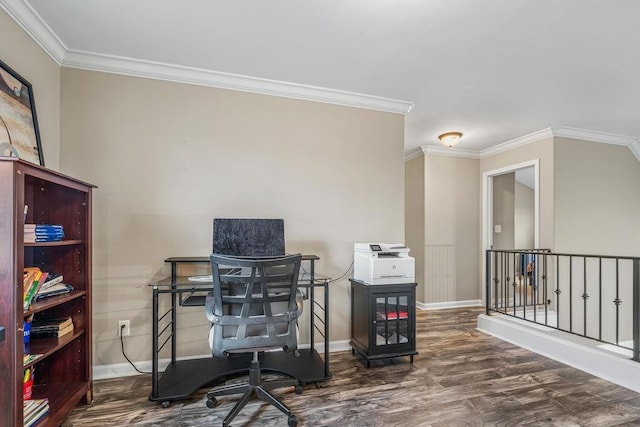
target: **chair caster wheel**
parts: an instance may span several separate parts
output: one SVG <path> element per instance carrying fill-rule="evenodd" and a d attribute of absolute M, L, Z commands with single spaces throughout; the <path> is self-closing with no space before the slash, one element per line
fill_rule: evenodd
<path fill-rule="evenodd" d="M 298 423 L 297 417 L 294 415 L 290 415 L 288 419 L 288 426 L 291 427 L 296 427 Z"/>
<path fill-rule="evenodd" d="M 217 399 L 214 397 L 209 397 L 206 402 L 206 406 L 211 409 L 215 408 L 217 404 Z"/>
<path fill-rule="evenodd" d="M 295 386 L 295 392 L 297 395 L 301 395 L 303 392 L 304 388 L 301 384 Z"/>
<path fill-rule="evenodd" d="M 164 408 L 168 408 L 170 406 L 171 402 L 169 401 L 164 401 L 161 403 L 161 407 Z"/>

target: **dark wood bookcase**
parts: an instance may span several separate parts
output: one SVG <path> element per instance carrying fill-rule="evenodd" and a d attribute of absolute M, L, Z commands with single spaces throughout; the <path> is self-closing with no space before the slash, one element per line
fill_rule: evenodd
<path fill-rule="evenodd" d="M 91 300 L 92 278 L 91 270 L 92 226 L 92 185 L 30 163 L 11 158 L 0 158 L 0 327 L 5 327 L 5 341 L 0 343 L 0 426 L 23 426 L 23 377 L 26 367 L 34 370 L 33 398 L 49 398 L 50 414 L 37 426 L 60 426 L 77 404 L 92 402 L 92 369 Z M 41 270 L 63 275 L 65 282 L 75 289 L 70 293 L 35 301 L 26 312 L 23 308 L 23 270 L 25 266 L 38 266 Z M 24 320 L 32 315 L 40 319 L 72 317 L 75 331 L 58 338 L 32 338 L 28 344 L 23 343 Z M 59 224 L 64 226 L 65 238 L 60 242 L 24 243 L 24 222 L 40 224 Z M 23 364 L 24 353 L 41 354 L 39 358 L 27 364 Z M 28 208 L 25 222 L 24 213 L 25 204 Z"/>

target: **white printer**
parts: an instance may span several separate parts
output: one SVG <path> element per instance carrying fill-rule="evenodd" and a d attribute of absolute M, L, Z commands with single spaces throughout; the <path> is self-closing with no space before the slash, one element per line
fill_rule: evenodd
<path fill-rule="evenodd" d="M 409 248 L 401 244 L 369 243 L 354 243 L 354 279 L 373 285 L 382 284 L 407 283 L 415 282 L 415 262 L 414 258 L 409 256 Z"/>

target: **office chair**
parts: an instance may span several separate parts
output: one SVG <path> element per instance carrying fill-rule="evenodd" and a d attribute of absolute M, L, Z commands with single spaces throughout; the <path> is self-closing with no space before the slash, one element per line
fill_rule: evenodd
<path fill-rule="evenodd" d="M 271 394 L 268 390 L 282 387 L 295 386 L 298 394 L 303 390 L 297 379 L 291 379 L 263 382 L 258 357 L 259 352 L 276 348 L 282 348 L 297 355 L 297 319 L 303 311 L 297 288 L 301 256 L 295 255 L 263 259 L 237 258 L 213 254 L 210 258 L 214 291 L 207 296 L 205 307 L 207 317 L 212 324 L 209 334 L 209 343 L 214 357 L 227 357 L 232 353 L 254 353 L 249 369 L 249 383 L 224 385 L 215 388 L 207 393 L 207 405 L 210 409 L 216 406 L 218 396 L 244 393 L 223 421 L 223 426 L 228 426 L 254 395 L 274 406 L 288 416 L 288 426 L 297 426 L 297 419 L 286 405 Z"/>

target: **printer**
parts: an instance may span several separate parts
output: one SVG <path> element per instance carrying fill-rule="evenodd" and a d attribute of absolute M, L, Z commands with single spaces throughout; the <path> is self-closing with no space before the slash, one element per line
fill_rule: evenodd
<path fill-rule="evenodd" d="M 415 262 L 414 258 L 409 256 L 409 248 L 401 244 L 371 243 L 354 243 L 354 279 L 372 285 L 402 283 L 410 283 L 415 282 Z"/>

